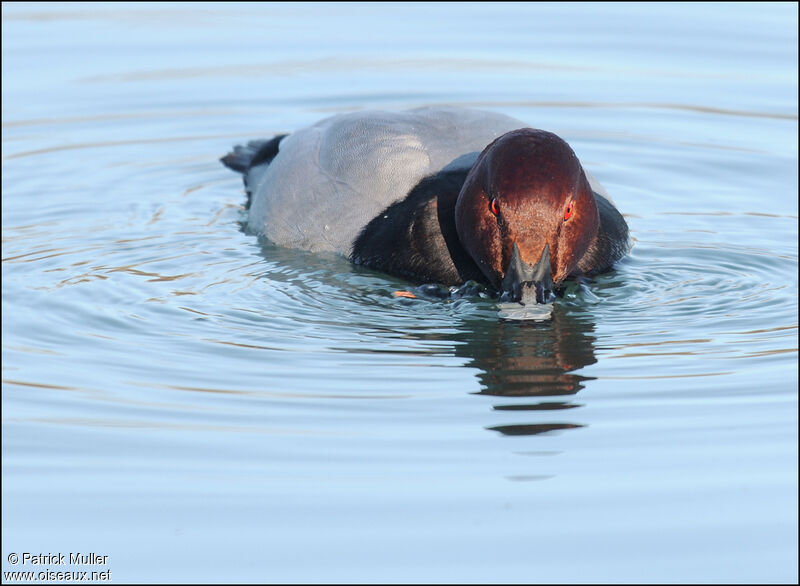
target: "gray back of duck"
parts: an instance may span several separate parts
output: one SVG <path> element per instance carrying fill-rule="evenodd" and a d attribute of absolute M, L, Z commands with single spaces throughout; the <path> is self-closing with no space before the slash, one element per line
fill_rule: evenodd
<path fill-rule="evenodd" d="M 470 168 L 481 151 L 493 140 L 508 131 L 528 126 L 523 122 L 501 114 L 467 109 L 430 107 L 401 112 L 358 112 L 331 117 L 288 136 L 280 142 L 278 155 L 268 164 L 256 165 L 248 171 L 247 180 L 252 196 L 248 225 L 250 231 L 263 235 L 278 245 L 313 251 L 332 251 L 348 256 L 353 242 L 366 224 L 393 203 L 404 198 L 419 181 L 444 169 Z"/>

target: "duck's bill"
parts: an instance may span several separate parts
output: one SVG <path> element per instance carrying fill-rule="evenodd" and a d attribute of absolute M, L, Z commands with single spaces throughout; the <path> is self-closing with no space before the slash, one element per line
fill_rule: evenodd
<path fill-rule="evenodd" d="M 550 259 L 549 245 L 545 245 L 542 255 L 533 266 L 523 261 L 516 243 L 513 243 L 512 256 L 506 271 L 502 284 L 501 302 L 510 301 L 519 302 L 526 305 L 537 303 L 542 304 L 552 302 L 555 298 Z"/>

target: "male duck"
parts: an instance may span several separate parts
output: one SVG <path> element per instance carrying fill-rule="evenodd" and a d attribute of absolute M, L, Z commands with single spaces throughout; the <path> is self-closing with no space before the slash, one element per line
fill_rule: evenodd
<path fill-rule="evenodd" d="M 569 277 L 602 273 L 631 249 L 627 224 L 598 182 L 584 169 L 567 143 L 553 133 L 525 127 L 525 123 L 501 114 L 469 109 L 430 107 L 395 113 L 368 111 L 332 116 L 296 133 L 238 146 L 221 160 L 226 166 L 243 174 L 249 209 L 248 229 L 279 245 L 312 251 L 333 251 L 348 257 L 352 262 L 421 283 L 460 284 L 471 279 L 485 284 L 517 301 L 529 287 L 535 290 L 538 302 L 550 300 L 553 288 Z"/>

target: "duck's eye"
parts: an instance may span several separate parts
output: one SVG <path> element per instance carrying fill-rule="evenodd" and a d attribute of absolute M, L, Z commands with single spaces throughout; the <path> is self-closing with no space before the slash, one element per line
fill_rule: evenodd
<path fill-rule="evenodd" d="M 565 211 L 564 216 L 564 221 L 566 221 L 570 219 L 574 212 L 574 201 L 571 201 L 568 205 Z"/>
<path fill-rule="evenodd" d="M 497 198 L 493 198 L 490 203 L 489 208 L 492 214 L 496 216 L 499 214 L 499 207 L 498 203 Z"/>

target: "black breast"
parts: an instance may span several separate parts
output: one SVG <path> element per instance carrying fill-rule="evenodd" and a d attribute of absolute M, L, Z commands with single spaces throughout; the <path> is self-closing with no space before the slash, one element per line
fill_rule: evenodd
<path fill-rule="evenodd" d="M 457 285 L 471 279 L 483 281 L 483 275 L 460 244 L 455 227 L 454 208 L 468 169 L 438 173 L 422 180 L 409 194 L 406 198 L 391 205 L 367 224 L 354 242 L 350 259 L 354 263 L 408 279 L 418 283 L 438 283 L 448 285 Z"/>

